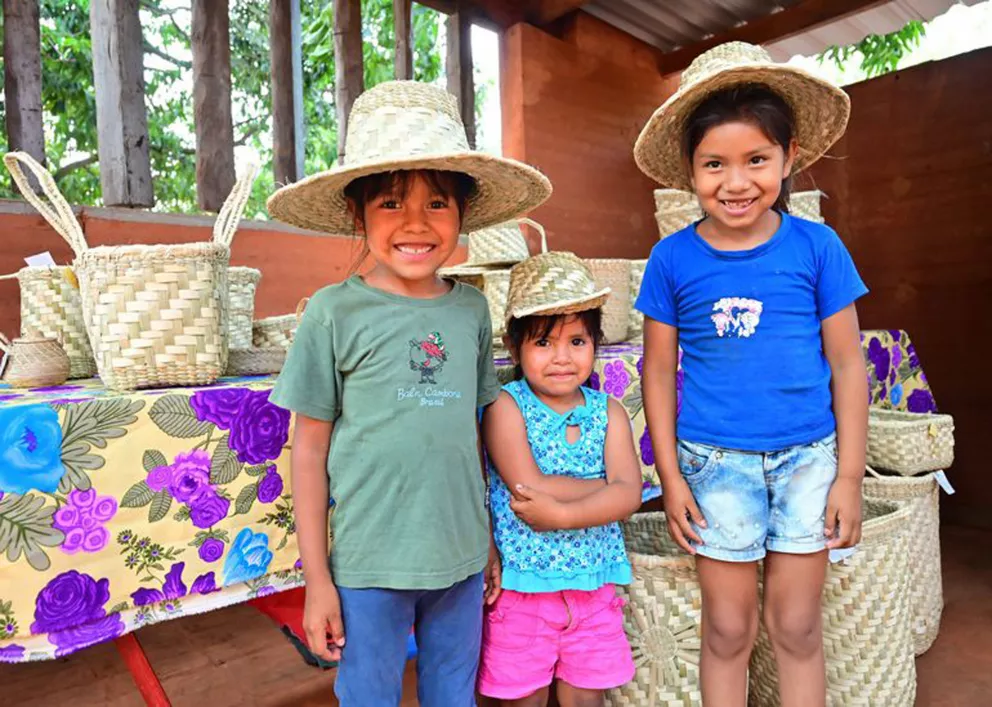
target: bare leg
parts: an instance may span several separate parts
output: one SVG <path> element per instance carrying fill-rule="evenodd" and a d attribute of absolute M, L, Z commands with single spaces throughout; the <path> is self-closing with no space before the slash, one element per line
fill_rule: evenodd
<path fill-rule="evenodd" d="M 781 553 L 769 553 L 765 562 L 764 620 L 775 653 L 778 670 L 782 707 L 824 707 L 826 699 L 825 668 L 823 647 L 821 597 L 825 576 L 827 555 L 826 551 L 809 555 L 793 555 Z"/>
<path fill-rule="evenodd" d="M 744 707 L 746 702 L 748 661 L 758 629 L 757 575 L 755 562 L 739 563 L 725 562 L 697 556 L 697 564 L 703 596 L 702 622 L 701 685 L 703 704 L 718 707 Z"/>
<path fill-rule="evenodd" d="M 604 694 L 602 690 L 591 690 L 575 687 L 559 679 L 556 691 L 558 700 L 560 707 L 602 707 L 605 703 Z"/>
<path fill-rule="evenodd" d="M 546 707 L 550 691 L 550 686 L 541 689 L 529 696 L 514 700 L 502 700 L 503 707 Z"/>

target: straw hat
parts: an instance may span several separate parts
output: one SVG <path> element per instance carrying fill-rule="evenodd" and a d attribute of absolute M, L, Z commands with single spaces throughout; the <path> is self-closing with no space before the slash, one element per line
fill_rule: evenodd
<path fill-rule="evenodd" d="M 767 52 L 761 47 L 742 42 L 728 42 L 699 55 L 682 74 L 678 90 L 651 116 L 635 143 L 634 156 L 639 168 L 646 174 L 666 186 L 682 189 L 692 189 L 681 152 L 682 139 L 687 119 L 703 100 L 717 91 L 741 84 L 764 84 L 788 102 L 795 117 L 795 135 L 799 148 L 794 167 L 797 172 L 811 165 L 825 153 L 844 132 L 850 112 L 850 99 L 844 91 L 802 69 L 773 62 Z"/>
<path fill-rule="evenodd" d="M 528 218 L 520 218 L 473 232 L 468 235 L 468 258 L 465 262 L 455 266 L 444 268 L 439 271 L 439 275 L 451 277 L 479 275 L 509 267 L 526 259 L 530 255 L 528 245 L 520 227 L 520 223 L 525 223 L 534 227 L 540 233 L 542 242 L 541 252 L 547 251 L 545 231 L 541 225 Z"/>
<path fill-rule="evenodd" d="M 352 180 L 372 174 L 392 171 L 425 169 L 461 172 L 476 179 L 477 191 L 468 202 L 463 227 L 468 232 L 507 221 L 540 205 L 551 195 L 552 188 L 549 180 L 537 170 L 520 162 L 475 151 L 470 149 L 455 97 L 438 87 L 413 81 L 390 81 L 378 85 L 361 94 L 354 103 L 347 128 L 344 164 L 281 188 L 268 199 L 267 206 L 272 217 L 299 227 L 339 234 L 354 233 L 354 222 L 348 210 L 343 190 Z"/>
<path fill-rule="evenodd" d="M 594 277 L 584 262 L 571 252 L 549 252 L 533 256 L 514 266 L 510 272 L 510 283 L 505 317 L 507 322 L 511 319 L 535 315 L 571 314 L 601 307 L 609 297 L 610 288 L 597 289 Z"/>

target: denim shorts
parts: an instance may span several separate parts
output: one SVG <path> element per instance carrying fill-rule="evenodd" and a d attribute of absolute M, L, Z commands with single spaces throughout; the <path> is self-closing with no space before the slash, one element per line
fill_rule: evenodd
<path fill-rule="evenodd" d="M 825 550 L 824 522 L 827 498 L 837 472 L 836 434 L 831 435 L 819 441 L 768 453 L 736 451 L 679 440 L 677 446 L 680 469 L 708 526 L 704 528 L 692 525 L 705 544 L 695 546 L 699 555 L 723 561 L 742 562 L 756 561 L 764 557 L 767 551 L 792 554 L 810 554 Z"/>

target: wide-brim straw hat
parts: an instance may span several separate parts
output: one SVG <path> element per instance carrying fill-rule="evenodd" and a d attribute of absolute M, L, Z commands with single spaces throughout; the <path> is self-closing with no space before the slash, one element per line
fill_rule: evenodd
<path fill-rule="evenodd" d="M 451 277 L 479 275 L 496 270 L 505 269 L 526 259 L 530 254 L 526 239 L 520 227 L 520 223 L 525 223 L 535 228 L 540 234 L 542 243 L 541 252 L 547 251 L 545 231 L 541 225 L 528 218 L 520 218 L 473 232 L 468 235 L 468 258 L 464 263 L 439 270 L 439 275 Z"/>
<path fill-rule="evenodd" d="M 646 174 L 665 186 L 687 190 L 692 188 L 682 151 L 683 136 L 688 118 L 701 102 L 716 91 L 744 84 L 762 84 L 778 94 L 790 105 L 795 119 L 795 138 L 798 144 L 798 152 L 793 168 L 794 173 L 807 168 L 822 156 L 844 133 L 850 113 L 850 99 L 843 90 L 799 68 L 773 62 L 768 53 L 761 47 L 742 42 L 728 42 L 699 55 L 682 74 L 678 90 L 651 116 L 635 143 L 634 156 L 638 167 Z"/>
<path fill-rule="evenodd" d="M 610 288 L 597 288 L 594 277 L 584 262 L 572 252 L 549 252 L 533 256 L 514 266 L 510 272 L 510 280 L 505 317 L 507 323 L 512 319 L 536 315 L 572 314 L 602 307 L 609 298 Z"/>
<path fill-rule="evenodd" d="M 413 81 L 389 81 L 371 88 L 356 99 L 349 118 L 343 164 L 281 188 L 268 199 L 267 208 L 272 217 L 298 227 L 338 234 L 355 233 L 355 224 L 344 195 L 344 188 L 355 179 L 377 173 L 419 169 L 452 171 L 467 174 L 476 181 L 477 190 L 469 199 L 462 227 L 467 232 L 491 226 L 524 214 L 547 200 L 552 191 L 551 182 L 536 169 L 518 161 L 474 151 L 470 148 L 455 97 L 438 87 Z"/>

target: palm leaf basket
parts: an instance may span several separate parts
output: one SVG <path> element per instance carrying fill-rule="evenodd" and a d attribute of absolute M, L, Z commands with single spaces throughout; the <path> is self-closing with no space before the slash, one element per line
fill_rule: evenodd
<path fill-rule="evenodd" d="M 867 442 L 867 463 L 874 468 L 893 472 L 905 476 L 946 469 L 954 463 L 954 421 L 950 415 L 899 411 L 872 407 L 869 411 L 869 422 Z"/>

